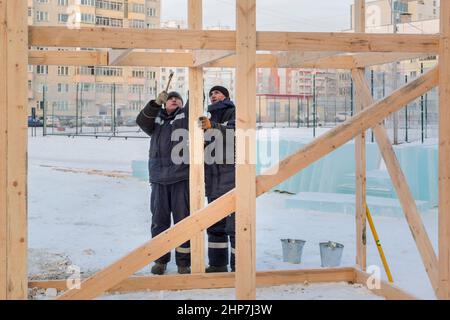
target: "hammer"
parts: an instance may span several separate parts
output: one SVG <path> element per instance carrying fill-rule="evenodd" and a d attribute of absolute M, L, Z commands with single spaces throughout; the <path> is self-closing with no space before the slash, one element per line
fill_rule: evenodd
<path fill-rule="evenodd" d="M 175 72 L 171 71 L 169 77 L 167 85 L 165 91 L 168 92 L 171 81 L 173 77 L 174 73 Z"/>

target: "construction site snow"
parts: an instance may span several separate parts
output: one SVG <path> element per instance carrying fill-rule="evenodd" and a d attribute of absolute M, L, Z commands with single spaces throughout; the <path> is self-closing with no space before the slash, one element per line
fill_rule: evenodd
<path fill-rule="evenodd" d="M 90 275 L 115 261 L 150 239 L 150 226 L 151 216 L 149 210 L 150 189 L 148 183 L 132 176 L 131 162 L 136 159 L 145 159 L 148 154 L 149 139 L 114 139 L 81 137 L 75 138 L 48 136 L 29 137 L 29 193 L 28 200 L 29 232 L 29 278 L 35 280 L 68 278 L 68 268 L 79 268 L 82 278 Z M 260 271 L 321 268 L 319 242 L 334 241 L 343 244 L 344 249 L 341 266 L 353 266 L 355 261 L 355 220 L 354 215 L 298 209 L 290 209 L 284 204 L 292 195 L 272 192 L 257 199 L 257 255 L 256 268 Z M 374 219 L 396 284 L 408 292 L 425 299 L 433 299 L 434 295 L 405 219 L 401 217 L 390 217 L 376 216 Z M 257 299 L 380 299 L 362 286 L 337 283 L 333 284 L 305 284 L 257 289 Z M 230 289 L 172 292 L 151 292 L 101 297 L 107 299 L 234 299 L 234 290 Z M 300 265 L 283 262 L 280 239 L 288 238 L 306 240 Z M 435 248 L 437 243 L 437 210 L 433 209 L 421 214 Z M 381 268 L 382 279 L 386 279 L 375 244 L 369 232 L 367 254 L 368 265 Z M 311 130 L 285 129 L 284 136 L 311 138 Z M 169 274 L 177 274 L 173 256 L 167 270 Z M 43 291 L 32 291 L 32 298 L 48 298 Z M 136 273 L 140 275 L 150 275 L 149 266 Z"/>

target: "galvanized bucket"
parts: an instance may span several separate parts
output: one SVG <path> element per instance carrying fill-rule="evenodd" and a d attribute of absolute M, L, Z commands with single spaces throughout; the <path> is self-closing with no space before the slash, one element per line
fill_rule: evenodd
<path fill-rule="evenodd" d="M 306 241 L 295 239 L 281 239 L 282 244 L 283 256 L 283 261 L 295 264 L 297 264 L 301 263 L 301 259 L 303 247 L 306 242 Z"/>
<path fill-rule="evenodd" d="M 336 267 L 340 265 L 341 264 L 342 252 L 343 254 L 344 245 L 334 242 L 330 241 L 328 242 L 320 243 L 321 266 L 324 267 Z"/>

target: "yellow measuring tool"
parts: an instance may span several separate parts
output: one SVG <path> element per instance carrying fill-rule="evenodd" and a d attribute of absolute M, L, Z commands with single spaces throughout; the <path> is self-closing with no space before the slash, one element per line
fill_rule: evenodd
<path fill-rule="evenodd" d="M 390 269 L 388 264 L 377 232 L 369 209 L 366 203 L 366 214 L 372 233 L 377 246 L 378 251 L 387 275 L 389 282 L 392 283 L 394 282 Z"/>

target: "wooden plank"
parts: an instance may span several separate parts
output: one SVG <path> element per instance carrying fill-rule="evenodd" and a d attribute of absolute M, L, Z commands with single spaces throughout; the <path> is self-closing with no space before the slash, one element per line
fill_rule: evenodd
<path fill-rule="evenodd" d="M 194 67 L 194 60 L 192 52 L 187 53 L 169 52 L 160 53 L 148 52 L 132 52 L 122 61 L 117 66 L 141 66 L 164 67 Z"/>
<path fill-rule="evenodd" d="M 42 27 L 30 26 L 29 42 L 31 46 L 58 47 L 108 48 L 116 49 L 173 49 L 184 50 L 188 49 L 235 50 L 235 32 L 231 31 L 224 31 L 210 30 L 206 31 L 198 30 L 145 29 L 125 28 L 104 28 L 94 27 L 90 28 L 70 29 L 63 27 Z"/>
<path fill-rule="evenodd" d="M 440 20 L 441 24 L 441 43 L 439 61 L 440 78 L 439 81 L 439 177 L 439 293 L 438 295 L 440 299 L 450 299 L 450 129 L 450 109 L 449 105 L 450 97 L 450 1 L 441 1 L 441 16 Z"/>
<path fill-rule="evenodd" d="M 262 174 L 256 180 L 256 195 L 261 195 L 347 142 L 363 131 L 378 124 L 385 118 L 391 114 L 437 85 L 439 76 L 438 68 L 435 68 L 396 91 L 390 96 L 374 104 L 337 127 L 329 131 L 297 152 L 285 159 L 278 165 L 280 169 L 275 176 Z M 164 254 L 188 240 L 200 230 L 204 230 L 227 215 L 236 210 L 235 195 L 234 189 L 199 212 L 185 219 L 165 232 L 152 239 L 111 265 L 84 281 L 81 290 L 70 290 L 63 295 L 61 299 L 92 299 L 126 279 L 134 273 Z M 267 172 L 273 173 L 275 169 L 271 168 Z"/>
<path fill-rule="evenodd" d="M 396 286 L 385 281 L 380 279 L 380 289 L 368 289 L 372 292 L 377 295 L 385 298 L 388 300 L 418 300 L 418 298 L 413 295 L 406 292 Z M 357 269 L 355 269 L 355 282 L 363 285 L 367 287 L 367 283 L 371 276 L 368 274 Z"/>
<path fill-rule="evenodd" d="M 230 50 L 212 50 L 208 51 L 202 50 L 197 50 L 193 52 L 194 59 L 194 63 L 195 67 L 206 67 L 215 61 L 235 54 L 235 52 Z"/>
<path fill-rule="evenodd" d="M 404 212 L 414 239 L 433 288 L 437 293 L 438 285 L 438 261 L 432 244 L 428 236 L 413 196 L 409 188 L 405 175 L 404 175 L 391 143 L 386 129 L 381 124 L 374 128 L 374 134 L 381 153 L 391 178 L 394 187 Z M 353 73 L 353 77 L 355 85 L 361 97 L 362 103 L 367 106 L 373 104 L 373 100 L 371 96 L 370 90 L 362 70 L 358 70 Z"/>
<path fill-rule="evenodd" d="M 108 66 L 108 53 L 104 51 L 38 51 L 34 50 L 29 52 L 29 64 L 34 65 L 58 65 L 81 66 L 89 65 L 104 66 Z M 189 52 L 184 53 L 172 52 L 158 53 L 160 52 L 136 52 L 132 51 L 121 60 L 115 63 L 116 66 L 135 66 L 158 67 L 191 67 L 195 66 L 193 53 Z M 296 64 L 292 63 L 290 67 L 303 68 L 326 69 L 350 69 L 354 67 L 353 55 L 339 55 L 310 60 Z M 257 54 L 256 63 L 257 68 L 264 68 L 281 67 L 277 59 L 276 55 L 268 54 Z M 236 64 L 236 57 L 233 53 L 232 55 L 207 63 L 206 67 L 211 68 L 235 68 Z M 399 54 L 395 54 L 397 58 Z"/>
<path fill-rule="evenodd" d="M 108 65 L 112 66 L 116 66 L 121 62 L 128 56 L 129 56 L 133 49 L 110 49 L 108 52 Z"/>
<path fill-rule="evenodd" d="M 189 123 L 190 157 L 190 212 L 196 212 L 204 207 L 205 200 L 204 163 L 204 137 L 203 130 L 197 126 L 197 119 L 204 114 L 203 103 L 203 69 L 200 67 L 189 69 Z M 191 269 L 193 273 L 201 273 L 205 272 L 205 249 L 204 232 L 202 231 L 195 235 L 191 240 Z M 188 18 L 189 28 L 193 30 L 202 30 L 202 0 L 188 0 Z"/>
<path fill-rule="evenodd" d="M 366 136 L 364 131 L 360 135 L 355 138 L 355 175 L 356 179 L 355 184 L 355 211 L 356 219 L 355 223 L 356 227 L 356 265 L 362 270 L 366 270 L 367 258 L 366 240 L 367 236 L 366 229 L 367 225 L 366 216 Z M 355 0 L 355 32 L 365 33 L 365 0 Z M 356 90 L 356 99 L 355 112 L 357 113 L 361 112 L 364 108 L 360 93 Z M 352 77 L 354 77 L 354 73 L 357 72 L 354 68 L 352 71 Z M 360 72 L 364 73 L 364 68 Z"/>
<path fill-rule="evenodd" d="M 355 19 L 354 23 L 355 27 L 355 32 L 358 33 L 365 33 L 366 21 L 366 5 L 365 0 L 355 0 L 355 6 L 354 4 L 355 12 L 355 16 L 354 14 Z"/>
<path fill-rule="evenodd" d="M 437 53 L 439 45 L 439 36 L 435 35 L 389 34 L 338 33 L 299 32 L 257 32 L 257 50 L 282 51 L 302 50 L 303 51 L 330 51 L 353 52 L 410 52 Z"/>
<path fill-rule="evenodd" d="M 122 28 L 91 28 L 69 29 L 62 27 L 45 27 L 29 26 L 29 46 L 54 47 L 120 48 L 141 49 L 179 49 L 231 50 L 235 50 L 236 32 L 212 30 L 204 31 L 156 29 L 147 29 L 143 30 Z M 289 51 L 293 50 L 312 51 L 368 52 L 414 52 L 436 54 L 439 50 L 439 35 L 409 34 L 374 34 L 310 32 L 257 32 L 257 51 Z"/>
<path fill-rule="evenodd" d="M 207 207 L 192 215 L 186 218 L 166 231 L 160 234 L 101 271 L 100 271 L 81 283 L 81 290 L 73 289 L 68 291 L 59 298 L 63 300 L 70 299 L 82 300 L 92 299 L 118 284 L 129 277 L 135 272 L 143 268 L 150 263 L 166 253 L 190 239 L 201 231 L 209 227 L 229 214 L 235 211 L 235 196 L 234 191 L 231 191 L 212 203 Z"/>
<path fill-rule="evenodd" d="M 375 126 L 392 113 L 399 110 L 405 105 L 422 95 L 437 85 L 439 73 L 437 68 L 434 68 L 422 76 L 395 91 L 389 96 L 377 102 L 338 126 L 330 130 L 297 152 L 288 157 L 282 161 L 274 168 L 271 168 L 261 174 L 257 179 L 257 196 L 263 194 L 305 168 L 312 163 L 338 148 L 353 138 L 360 133 L 370 128 Z M 279 168 L 276 175 L 265 175 L 266 172 L 271 174 L 276 168 Z"/>
<path fill-rule="evenodd" d="M 7 64 L 5 72 L 7 83 L 7 146 L 6 150 L 7 164 L 7 263 L 7 299 L 16 300 L 27 299 L 28 294 L 27 277 L 27 172 L 27 124 L 28 98 L 27 71 L 28 53 L 27 34 L 28 30 L 27 19 L 27 3 L 24 1 L 6 0 L 7 33 L 6 33 L 8 46 L 6 51 L 7 57 Z"/>
<path fill-rule="evenodd" d="M 427 57 L 428 55 L 421 53 L 398 53 L 386 52 L 384 53 L 378 52 L 374 53 L 361 53 L 353 55 L 354 63 L 354 68 L 363 68 L 376 65 L 392 63 L 393 62 Z"/>
<path fill-rule="evenodd" d="M 237 125 L 236 138 L 236 256 L 236 299 L 241 300 L 256 299 L 256 188 L 254 183 L 248 183 L 256 180 L 256 161 L 254 155 L 256 151 L 256 0 L 236 0 L 236 58 L 236 101 L 237 105 L 236 112 Z"/>
<path fill-rule="evenodd" d="M 90 66 L 88 65 L 107 66 L 108 64 L 108 53 L 99 51 L 29 51 L 28 60 L 29 65 L 56 65 L 79 66 Z"/>
<path fill-rule="evenodd" d="M 7 300 L 7 294 L 7 220 L 7 152 L 7 121 L 8 117 L 7 94 L 7 73 L 2 70 L 8 70 L 7 69 L 7 43 L 6 14 L 6 1 L 0 1 L 0 69 L 2 72 L 0 74 L 0 114 L 2 115 L 0 118 L 0 300 Z"/>
<path fill-rule="evenodd" d="M 205 289 L 214 289 L 233 288 L 235 284 L 235 273 L 214 273 L 209 274 L 172 275 L 158 276 L 131 277 L 107 291 L 109 293 L 127 293 L 145 291 L 155 291 L 164 290 L 171 291 Z M 301 284 L 305 282 L 312 283 L 343 282 L 353 282 L 355 277 L 355 272 L 353 268 L 335 268 L 331 269 L 317 269 L 273 271 L 256 272 L 256 283 L 257 287 L 265 287 L 285 285 Z M 29 288 L 35 288 L 44 289 L 53 288 L 59 291 L 63 291 L 67 289 L 66 280 L 51 280 L 49 281 L 33 281 L 29 282 Z"/>

